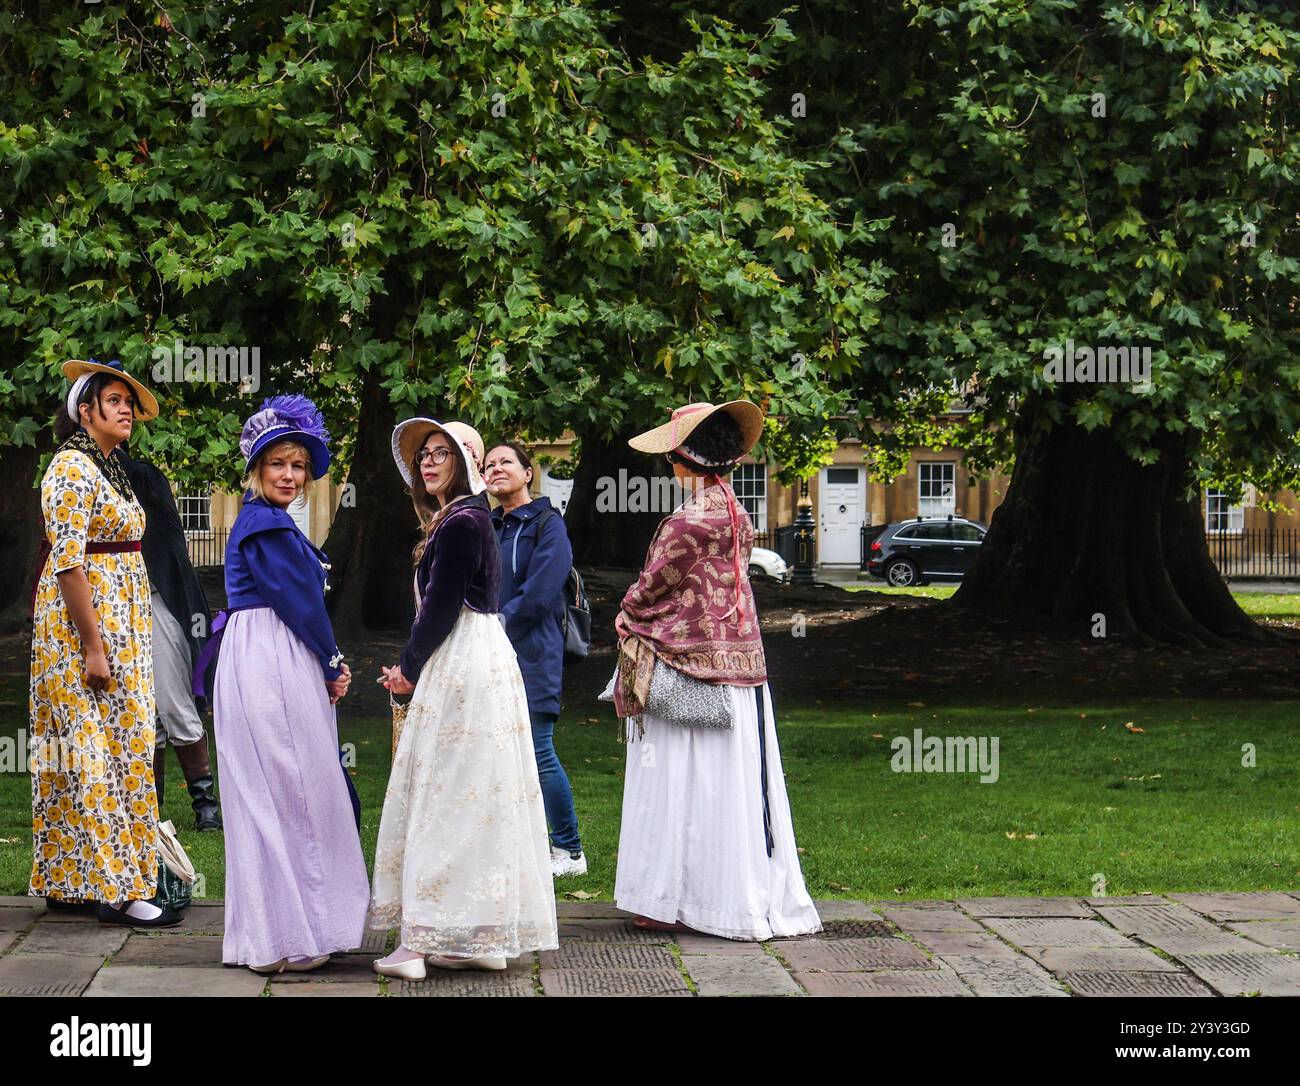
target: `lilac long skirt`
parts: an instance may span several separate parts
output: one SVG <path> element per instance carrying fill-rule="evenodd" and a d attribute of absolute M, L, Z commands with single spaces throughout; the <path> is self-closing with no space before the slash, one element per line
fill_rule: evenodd
<path fill-rule="evenodd" d="M 269 607 L 234 612 L 226 627 L 214 681 L 214 719 L 225 833 L 226 879 L 223 962 L 264 966 L 285 957 L 310 957 L 360 947 L 369 899 L 368 875 L 338 754 L 337 724 L 318 660 Z"/>

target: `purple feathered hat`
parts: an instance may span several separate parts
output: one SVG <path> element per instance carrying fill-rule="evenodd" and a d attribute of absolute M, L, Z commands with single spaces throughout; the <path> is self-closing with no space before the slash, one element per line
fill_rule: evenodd
<path fill-rule="evenodd" d="M 240 449 L 246 460 L 245 472 L 250 471 L 254 463 L 267 446 L 286 440 L 298 442 L 307 449 L 311 460 L 311 471 L 313 479 L 319 479 L 329 470 L 330 456 L 327 444 L 330 438 L 320 411 L 310 399 L 302 395 L 294 394 L 271 397 L 262 402 L 261 409 L 245 422 L 241 432 Z"/>

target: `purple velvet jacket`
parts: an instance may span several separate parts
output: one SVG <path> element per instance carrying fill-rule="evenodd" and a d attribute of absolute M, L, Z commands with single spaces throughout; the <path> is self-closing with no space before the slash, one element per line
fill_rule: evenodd
<path fill-rule="evenodd" d="M 416 683 L 426 662 L 451 632 L 463 606 L 485 613 L 497 614 L 500 578 L 499 550 L 486 496 L 479 495 L 461 500 L 434 530 L 417 569 L 416 586 L 421 602 L 400 662 L 402 672 L 409 682 Z"/>

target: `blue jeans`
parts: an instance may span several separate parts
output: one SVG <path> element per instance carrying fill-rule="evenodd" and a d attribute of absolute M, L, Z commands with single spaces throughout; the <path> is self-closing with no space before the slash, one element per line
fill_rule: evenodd
<path fill-rule="evenodd" d="M 530 718 L 535 756 L 552 845 L 569 852 L 578 852 L 582 849 L 569 779 L 555 752 L 553 740 L 554 727 L 558 714 L 534 713 L 530 711 Z"/>

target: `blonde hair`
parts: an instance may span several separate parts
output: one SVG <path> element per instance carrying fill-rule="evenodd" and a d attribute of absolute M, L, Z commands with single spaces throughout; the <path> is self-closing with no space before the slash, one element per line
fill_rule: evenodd
<path fill-rule="evenodd" d="M 314 481 L 312 477 L 312 465 L 310 453 L 301 443 L 289 439 L 269 446 L 260 453 L 244 477 L 242 487 L 244 491 L 251 491 L 259 499 L 268 500 L 261 484 L 261 468 L 265 458 L 291 450 L 301 452 L 306 461 L 306 475 L 299 496 L 305 498 L 309 496 Z"/>

